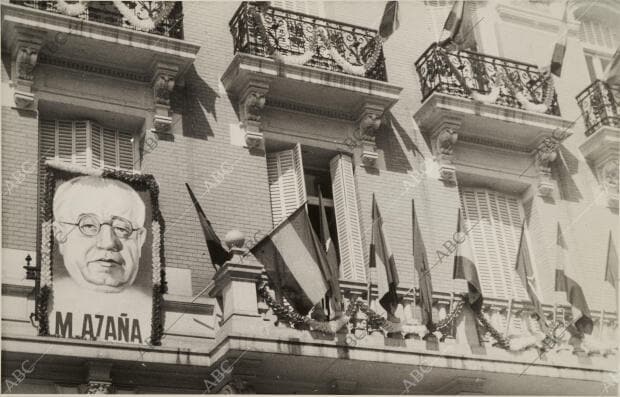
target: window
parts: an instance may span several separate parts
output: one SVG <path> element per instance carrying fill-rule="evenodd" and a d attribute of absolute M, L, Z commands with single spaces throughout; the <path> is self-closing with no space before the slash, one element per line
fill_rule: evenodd
<path fill-rule="evenodd" d="M 291 11 L 305 14 L 320 17 L 324 17 L 324 6 L 322 1 L 312 1 L 290 0 L 276 0 L 271 2 L 271 6 Z"/>
<path fill-rule="evenodd" d="M 522 221 L 522 215 L 519 201 L 513 197 L 491 190 L 463 188 L 460 192 L 461 205 L 467 230 L 471 239 L 483 294 L 492 298 L 527 300 L 527 295 L 515 270 L 515 266 L 520 237 Z"/>
<path fill-rule="evenodd" d="M 620 41 L 616 33 L 611 27 L 604 23 L 598 21 L 584 20 L 581 24 L 580 39 L 584 47 L 584 54 L 591 82 L 601 78 L 610 62 L 616 48 L 620 45 Z"/>
<path fill-rule="evenodd" d="M 362 281 L 366 280 L 361 237 L 361 233 L 353 172 L 352 160 L 350 156 L 340 154 L 333 156 L 324 162 L 316 160 L 304 168 L 301 145 L 297 144 L 294 148 L 268 153 L 267 158 L 268 177 L 274 227 L 306 201 L 313 226 L 319 235 L 320 217 L 318 202 L 318 189 L 320 185 L 323 196 L 331 236 L 338 249 L 341 273 L 344 278 L 349 280 Z"/>
<path fill-rule="evenodd" d="M 62 120 L 39 120 L 40 153 L 44 159 L 53 159 L 73 164 L 96 168 L 109 168 L 127 170 L 133 170 L 137 156 L 135 140 L 132 133 L 102 126 L 92 121 Z"/>

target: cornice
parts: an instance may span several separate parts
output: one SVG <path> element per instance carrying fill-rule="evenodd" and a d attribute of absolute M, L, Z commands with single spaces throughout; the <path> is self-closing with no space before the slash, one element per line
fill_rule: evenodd
<path fill-rule="evenodd" d="M 289 101 L 273 98 L 267 98 L 266 106 L 270 107 L 293 111 L 302 113 L 318 115 L 319 116 L 348 121 L 355 121 L 356 119 L 354 115 L 336 110 L 310 106 Z"/>
<path fill-rule="evenodd" d="M 561 20 L 548 14 L 544 14 L 536 10 L 528 9 L 516 6 L 504 4 L 500 4 L 496 6 L 497 15 L 503 20 L 527 26 L 533 28 L 546 31 L 552 33 L 558 33 L 560 28 Z M 578 37 L 580 28 L 579 22 L 568 20 L 568 28 L 569 36 Z"/>
<path fill-rule="evenodd" d="M 106 76 L 145 83 L 149 83 L 151 79 L 149 75 L 117 69 L 95 64 L 90 64 L 73 60 L 66 59 L 62 58 L 52 57 L 42 53 L 38 61 L 43 64 L 76 70 L 83 72 L 93 73 Z"/>

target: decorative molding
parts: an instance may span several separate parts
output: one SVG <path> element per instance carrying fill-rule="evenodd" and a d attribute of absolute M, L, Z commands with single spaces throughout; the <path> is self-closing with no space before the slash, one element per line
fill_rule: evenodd
<path fill-rule="evenodd" d="M 555 16 L 551 16 L 551 12 L 543 13 L 519 6 L 504 4 L 498 4 L 496 8 L 498 16 L 504 21 L 510 22 L 530 27 L 531 28 L 546 31 L 552 33 L 558 33 L 561 25 L 561 20 Z M 569 18 L 568 25 L 568 34 L 573 37 L 578 37 L 580 28 L 580 23 Z"/>
<path fill-rule="evenodd" d="M 590 164 L 596 175 L 601 189 L 606 193 L 608 206 L 612 208 L 618 208 L 619 196 L 619 190 L 618 171 L 620 147 L 620 128 L 605 126 L 599 128 L 584 141 L 579 148 L 586 159 Z"/>
<path fill-rule="evenodd" d="M 457 118 L 447 117 L 437 124 L 431 134 L 431 139 L 432 151 L 435 158 L 439 165 L 439 170 L 440 180 L 450 184 L 456 184 L 456 170 L 453 164 L 453 152 L 459 136 L 458 132 L 461 125 L 461 120 Z"/>
<path fill-rule="evenodd" d="M 15 88 L 14 97 L 15 104 L 17 108 L 25 110 L 32 110 L 36 109 L 36 99 L 31 90 L 34 80 L 34 71 L 37 65 L 40 51 L 44 43 L 46 32 L 38 29 L 22 27 L 20 26 L 15 29 L 11 42 L 11 70 L 12 86 Z"/>
<path fill-rule="evenodd" d="M 502 142 L 495 141 L 490 139 L 486 139 L 481 137 L 477 137 L 466 135 L 459 136 L 459 141 L 487 146 L 491 147 L 510 151 L 514 152 L 527 153 L 531 153 L 530 149 L 520 146 Z"/>
<path fill-rule="evenodd" d="M 535 153 L 535 161 L 538 171 L 539 177 L 538 192 L 541 197 L 550 197 L 553 192 L 553 184 L 551 181 L 551 164 L 557 159 L 558 143 L 553 139 L 548 140 L 543 140 L 539 145 Z"/>
<path fill-rule="evenodd" d="M 117 78 L 145 83 L 147 83 L 151 80 L 148 75 L 134 72 L 111 68 L 106 66 L 86 63 L 62 58 L 52 57 L 42 52 L 39 58 L 39 63 L 48 65 L 55 66 L 91 73 Z"/>
<path fill-rule="evenodd" d="M 167 132 L 172 122 L 170 115 L 170 96 L 174 88 L 179 69 L 177 66 L 160 62 L 155 62 L 153 68 L 153 77 L 151 81 L 151 85 L 153 90 L 153 97 L 154 111 L 153 126 L 157 132 Z"/>
<path fill-rule="evenodd" d="M 355 121 L 356 119 L 352 114 L 345 112 L 341 112 L 337 110 L 310 106 L 284 100 L 273 98 L 267 98 L 266 106 L 276 108 L 321 116 L 340 120 Z"/>
<path fill-rule="evenodd" d="M 267 94 L 269 90 L 270 80 L 262 78 L 251 78 L 244 86 L 240 92 L 239 101 L 239 111 L 241 128 L 245 131 L 245 143 L 249 149 L 264 149 L 264 138 L 261 129 L 261 119 L 267 100 Z"/>

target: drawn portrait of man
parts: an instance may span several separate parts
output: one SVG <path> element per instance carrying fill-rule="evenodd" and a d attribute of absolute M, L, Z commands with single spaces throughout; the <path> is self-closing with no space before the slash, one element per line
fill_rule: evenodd
<path fill-rule="evenodd" d="M 79 336 L 84 333 L 89 337 L 97 336 L 107 340 L 121 340 L 119 324 L 126 319 L 130 322 L 137 318 L 141 341 L 145 340 L 150 330 L 152 287 L 151 253 L 144 250 L 147 234 L 146 224 L 148 212 L 142 196 L 129 185 L 116 179 L 88 175 L 76 177 L 60 183 L 53 196 L 53 226 L 56 248 L 53 263 L 53 285 L 54 289 L 53 310 L 61 313 L 55 317 L 52 311 L 52 330 L 61 330 L 63 334 L 68 334 L 67 325 L 71 320 L 71 334 Z M 97 316 L 103 316 L 104 325 L 87 324 Z M 111 330 L 107 331 L 106 316 L 112 317 Z"/>

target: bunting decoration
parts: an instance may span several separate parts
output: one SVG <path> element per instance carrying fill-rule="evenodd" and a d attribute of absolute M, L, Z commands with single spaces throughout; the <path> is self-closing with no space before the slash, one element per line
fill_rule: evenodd
<path fill-rule="evenodd" d="M 468 293 L 469 304 L 478 311 L 479 311 L 482 305 L 482 291 L 474 258 L 470 240 L 469 239 L 465 239 L 464 243 L 458 244 L 454 259 L 453 279 L 465 279 L 468 283 L 469 295 Z M 466 235 L 460 210 L 459 208 L 457 223 L 457 234 Z"/>
<path fill-rule="evenodd" d="M 568 1 L 566 0 L 564 5 L 564 9 L 560 27 L 559 35 L 554 47 L 554 50 L 552 56 L 550 68 L 550 72 L 557 77 L 561 77 L 562 68 L 567 46 L 568 30 L 567 16 L 568 12 Z"/>
<path fill-rule="evenodd" d="M 343 300 L 340 289 L 339 280 L 339 275 L 340 275 L 337 257 L 336 248 L 331 237 L 325 208 L 323 202 L 323 198 L 321 189 L 319 185 L 319 192 L 320 228 L 320 240 L 326 254 L 326 258 L 329 271 L 330 290 L 331 300 L 331 305 L 337 313 L 343 310 Z"/>
<path fill-rule="evenodd" d="M 379 302 L 388 314 L 388 318 L 393 318 L 398 304 L 398 297 L 396 292 L 399 282 L 398 274 L 393 255 L 387 243 L 383 230 L 383 221 L 378 206 L 375 195 L 373 193 L 372 210 L 372 221 L 369 268 L 377 268 L 378 281 L 377 279 Z"/>
<path fill-rule="evenodd" d="M 438 45 L 442 47 L 456 47 L 458 51 L 466 50 L 477 51 L 477 46 L 474 31 L 473 17 L 471 8 L 469 8 L 464 0 L 456 0 L 444 24 L 443 30 Z"/>
<path fill-rule="evenodd" d="M 324 250 L 312 227 L 308 216 L 306 204 L 304 203 L 254 246 L 250 251 L 264 267 L 270 279 L 274 280 L 276 293 L 286 298 L 297 312 L 306 315 L 326 294 L 332 281 L 331 273 Z"/>
<path fill-rule="evenodd" d="M 212 226 L 201 207 L 189 185 L 186 183 L 185 185 L 189 193 L 191 200 L 194 205 L 203 231 L 213 267 L 217 270 L 227 261 L 231 258 L 231 254 L 227 248 L 225 248 Z"/>
<path fill-rule="evenodd" d="M 575 323 L 575 325 L 580 333 L 591 334 L 593 327 L 593 322 L 591 313 L 582 289 L 576 279 L 571 273 L 569 261 L 568 248 L 564 239 L 559 222 L 557 223 L 557 234 L 556 247 L 557 251 L 556 260 L 555 287 L 555 291 L 566 292 L 566 300 L 582 314 Z"/>
<path fill-rule="evenodd" d="M 432 311 L 432 290 L 431 275 L 425 246 L 422 237 L 422 235 L 415 209 L 414 199 L 412 201 L 412 216 L 413 238 L 413 247 L 414 265 L 417 272 L 420 290 L 421 307 L 422 317 L 422 323 L 433 332 Z"/>
<path fill-rule="evenodd" d="M 611 85 L 620 85 L 620 46 L 614 54 L 611 61 L 604 72 L 603 79 L 604 82 Z"/>
<path fill-rule="evenodd" d="M 605 281 L 609 282 L 617 291 L 618 288 L 618 256 L 615 244 L 612 236 L 612 232 L 610 230 L 609 236 L 607 257 L 605 273 Z"/>
<path fill-rule="evenodd" d="M 534 310 L 538 317 L 543 331 L 546 329 L 547 325 L 545 316 L 542 307 L 535 279 L 531 262 L 531 254 L 529 249 L 528 238 L 526 231 L 525 222 L 523 222 L 515 269 L 520 278 L 527 293 L 534 307 Z"/>
<path fill-rule="evenodd" d="M 384 42 L 397 30 L 400 25 L 398 11 L 399 13 L 399 5 L 398 1 L 387 1 L 382 18 L 380 24 L 379 31 L 379 35 Z"/>

